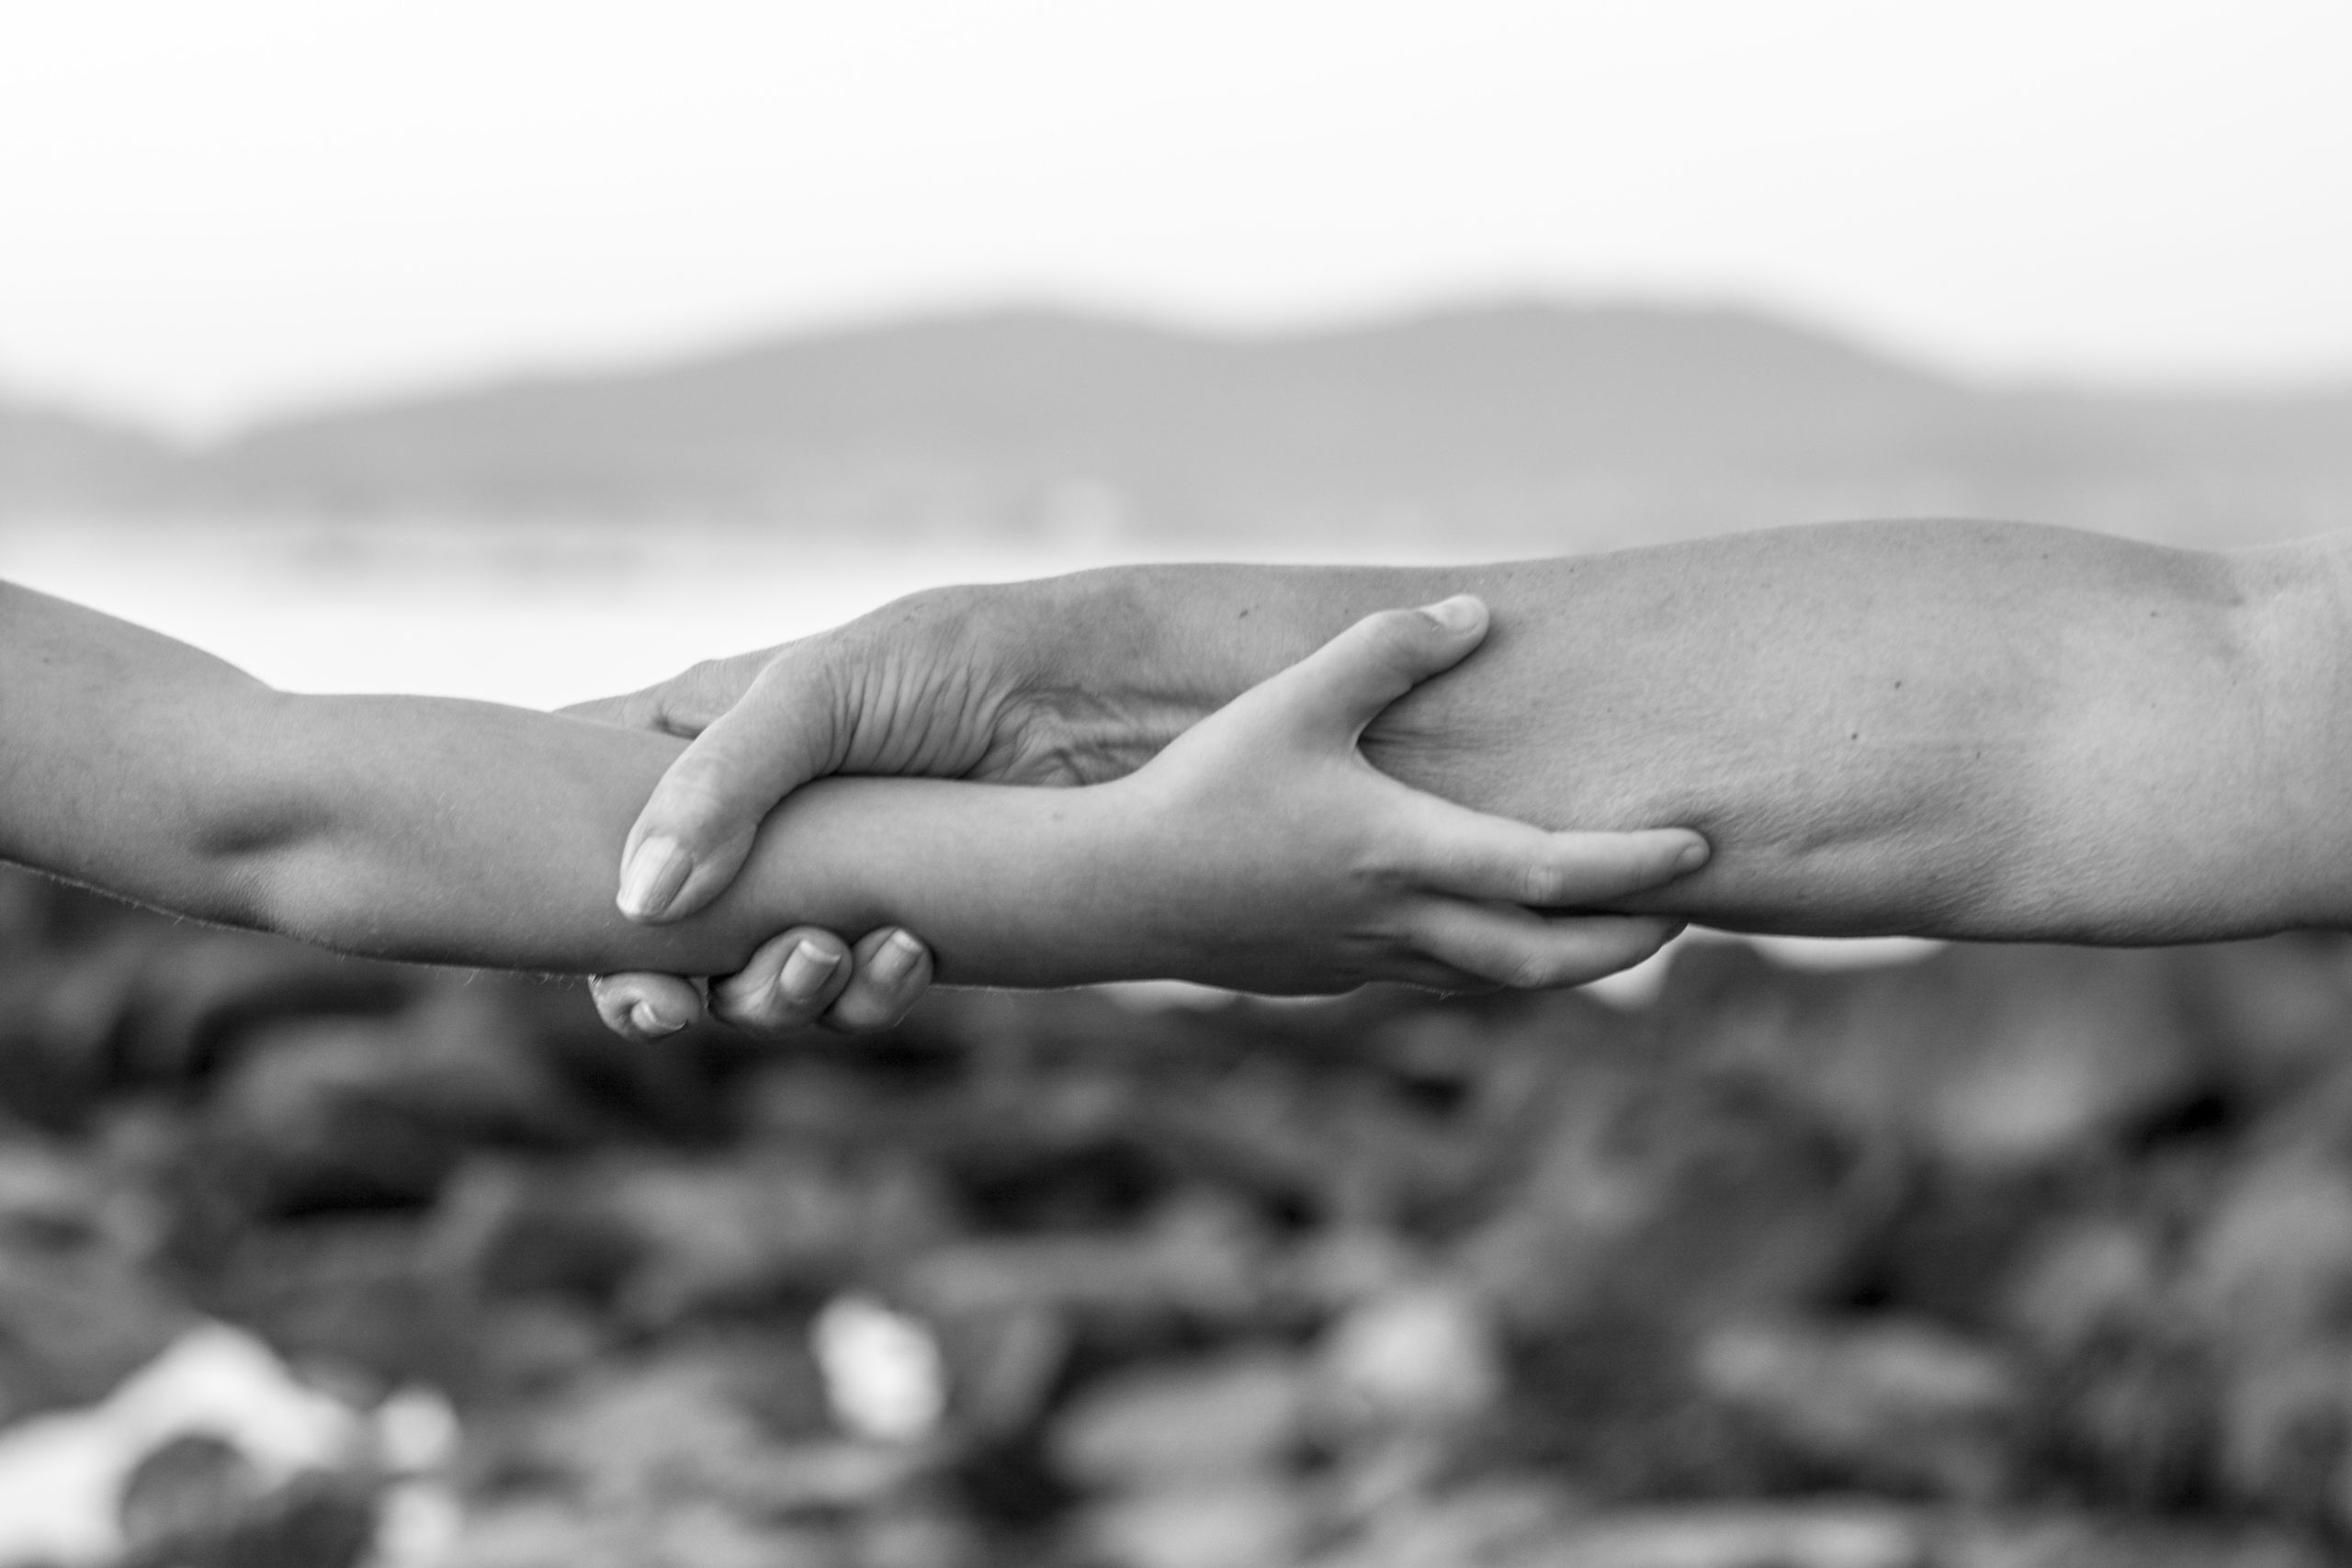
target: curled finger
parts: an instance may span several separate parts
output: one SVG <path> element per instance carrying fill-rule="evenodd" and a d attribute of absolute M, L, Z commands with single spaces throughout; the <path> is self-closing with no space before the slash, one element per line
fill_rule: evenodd
<path fill-rule="evenodd" d="M 850 950 L 841 938 L 818 927 L 795 927 L 763 942 L 740 972 L 714 984 L 710 1004 L 715 1016 L 754 1037 L 775 1038 L 815 1024 L 850 982 Z"/>
<path fill-rule="evenodd" d="M 591 995 L 601 1021 L 612 1032 L 639 1043 L 651 1043 L 677 1032 L 705 1017 L 705 1001 L 701 987 L 692 979 L 668 975 L 636 972 L 594 976 L 590 983 Z"/>
<path fill-rule="evenodd" d="M 1419 912 L 1410 926 L 1415 946 L 1435 961 L 1513 988 L 1545 988 L 1580 985 L 1625 969 L 1652 956 L 1682 930 L 1683 921 L 1654 917 L 1603 915 L 1545 918 L 1512 905 L 1433 898 Z"/>
<path fill-rule="evenodd" d="M 892 927 L 870 932 L 857 943 L 853 953 L 854 971 L 844 989 L 821 1020 L 826 1027 L 846 1033 L 876 1032 L 895 1027 L 931 986 L 934 963 L 928 946 L 905 930 Z"/>

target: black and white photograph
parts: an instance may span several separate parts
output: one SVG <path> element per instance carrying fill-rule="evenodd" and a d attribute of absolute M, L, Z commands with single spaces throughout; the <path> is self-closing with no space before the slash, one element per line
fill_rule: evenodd
<path fill-rule="evenodd" d="M 0 0 L 0 1568 L 2325 1568 L 2352 1555 L 2352 10 L 2319 0 L 1990 0 L 1964 8 L 1829 0 L 1195 0 L 1192 5 L 649 0 Z"/>

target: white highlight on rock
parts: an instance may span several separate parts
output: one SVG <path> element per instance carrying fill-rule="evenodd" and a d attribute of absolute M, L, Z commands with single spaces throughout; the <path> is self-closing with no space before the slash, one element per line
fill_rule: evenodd
<path fill-rule="evenodd" d="M 0 1433 L 0 1561 L 45 1560 L 70 1566 L 102 1561 L 122 1547 L 116 1509 L 122 1483 L 138 1461 L 164 1440 L 186 1434 L 213 1434 L 231 1441 L 266 1473 L 282 1476 L 305 1466 L 330 1464 L 359 1440 L 359 1418 L 343 1404 L 303 1384 L 265 1344 L 243 1331 L 217 1323 L 191 1329 L 96 1405 L 36 1416 Z"/>
<path fill-rule="evenodd" d="M 824 1378 L 829 1404 L 842 1427 L 856 1436 L 880 1441 L 909 1442 L 928 1436 L 937 1426 L 945 1405 L 945 1373 L 937 1342 L 924 1324 L 866 1295 L 853 1293 L 835 1297 L 819 1313 L 811 1326 L 811 1347 Z"/>

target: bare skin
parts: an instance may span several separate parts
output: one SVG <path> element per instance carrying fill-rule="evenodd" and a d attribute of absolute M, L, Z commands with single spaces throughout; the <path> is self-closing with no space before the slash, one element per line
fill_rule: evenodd
<path fill-rule="evenodd" d="M 917 595 L 817 638 L 703 667 L 604 709 L 612 717 L 698 736 L 631 829 L 629 851 L 678 847 L 666 875 L 637 878 L 639 919 L 693 908 L 726 881 L 746 826 L 806 777 L 823 772 L 910 772 L 1067 784 L 1133 769 L 1206 711 L 1374 604 L 1472 591 L 1493 604 L 1497 628 L 1479 661 L 1396 705 L 1366 732 L 1365 752 L 1401 780 L 1475 807 L 1556 828 L 1690 824 L 1716 846 L 1707 870 L 1645 897 L 1639 907 L 1714 925 L 1763 931 L 2136 943 L 2218 939 L 2352 919 L 2352 545 L 2329 539 L 2228 555 L 2166 550 L 2058 528 L 1959 522 L 1843 525 L 1769 532 L 1588 558 L 1440 570 L 1147 567 Z M 661 986 L 639 975 L 609 990 Z"/>
<path fill-rule="evenodd" d="M 942 978 L 969 984 L 1046 987 L 1162 976 L 1275 991 L 1329 991 L 1385 977 L 1442 987 L 1572 983 L 1637 961 L 1669 938 L 1676 922 L 1613 908 L 1704 860 L 1705 841 L 1685 829 L 1630 834 L 1548 833 L 1415 792 L 1365 763 L 1356 746 L 1362 728 L 1398 696 L 1471 655 L 1488 624 L 1475 599 L 1373 615 L 1239 697 L 1133 776 L 1080 790 L 1043 791 L 923 779 L 826 780 L 767 817 L 731 886 L 695 915 L 654 928 L 624 920 L 604 880 L 633 813 L 684 746 L 674 739 L 491 705 L 424 698 L 305 696 L 278 693 L 187 645 L 67 603 L 0 583 L 0 856 L 198 918 L 282 931 L 345 951 L 397 958 L 574 972 L 639 965 L 691 974 L 741 969 L 770 931 L 797 925 L 864 932 L 913 925 L 927 932 Z"/>

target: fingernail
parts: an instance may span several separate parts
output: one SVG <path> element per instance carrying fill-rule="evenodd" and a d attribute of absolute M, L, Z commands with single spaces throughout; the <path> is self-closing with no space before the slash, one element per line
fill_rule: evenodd
<path fill-rule="evenodd" d="M 1711 846 L 1704 839 L 1695 839 L 1679 852 L 1676 863 L 1678 871 L 1686 872 L 1693 870 L 1705 863 L 1711 856 Z"/>
<path fill-rule="evenodd" d="M 813 1000 L 840 963 L 839 954 L 820 951 L 813 942 L 802 941 L 796 945 L 782 969 L 776 983 L 786 998 L 797 1004 Z"/>
<path fill-rule="evenodd" d="M 1444 628 L 1456 633 L 1471 630 L 1478 624 L 1483 608 L 1476 597 L 1467 594 L 1458 594 L 1426 607 L 1424 613 Z"/>
<path fill-rule="evenodd" d="M 631 1008 L 630 1018 L 632 1025 L 640 1034 L 650 1037 L 656 1037 L 673 1033 L 684 1027 L 684 1021 L 672 1020 L 660 1012 L 650 1001 L 639 1000 Z"/>
<path fill-rule="evenodd" d="M 694 864 L 680 844 L 665 835 L 650 836 L 639 844 L 624 867 L 617 904 L 622 913 L 632 919 L 656 919 L 670 908 L 691 872 Z"/>
<path fill-rule="evenodd" d="M 886 987 L 894 988 L 907 979 L 913 972 L 924 951 L 922 945 L 904 931 L 895 931 L 872 960 L 868 971 L 873 981 Z"/>

